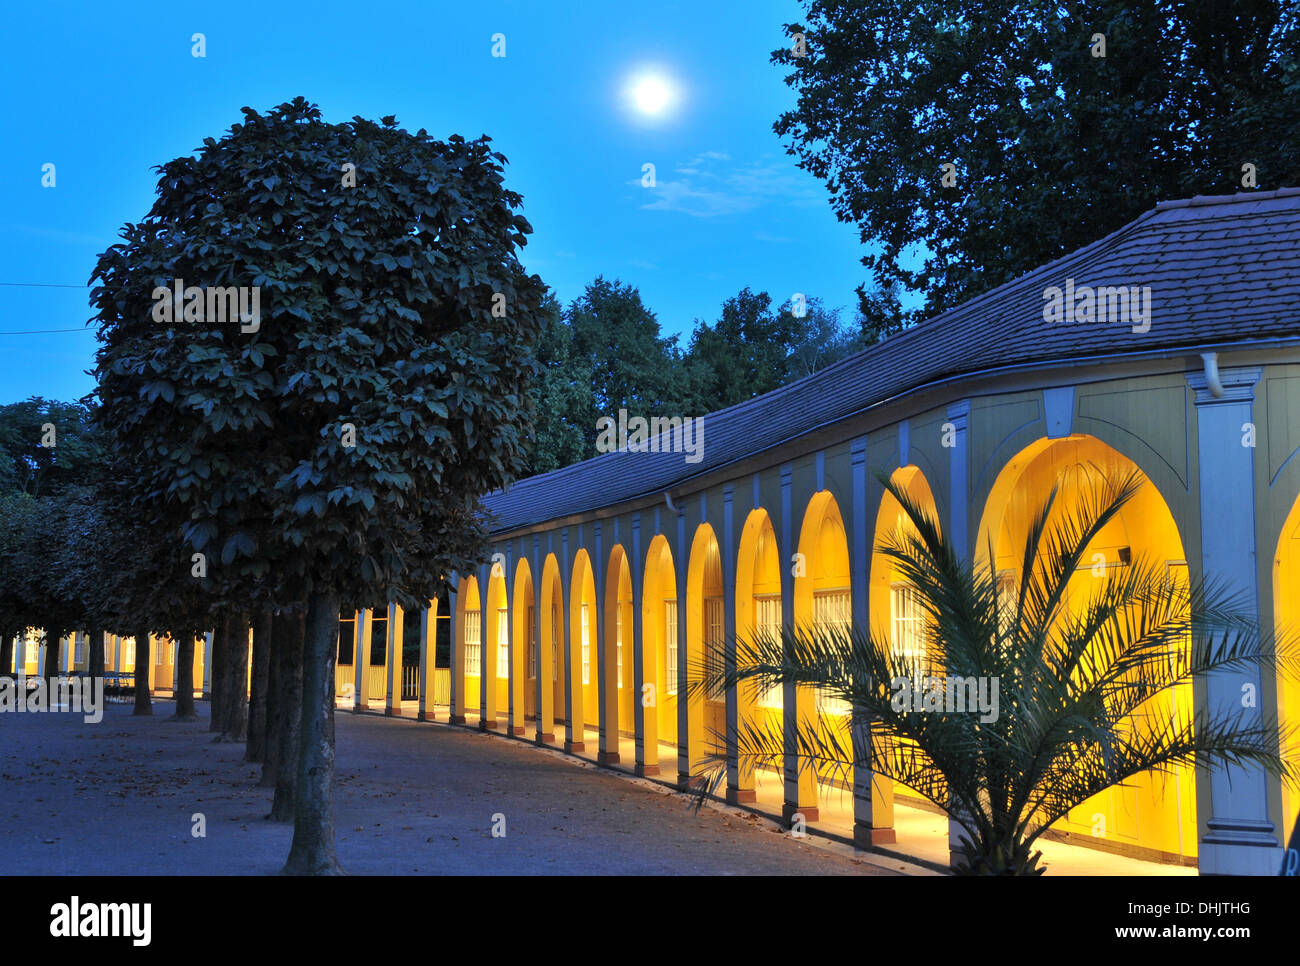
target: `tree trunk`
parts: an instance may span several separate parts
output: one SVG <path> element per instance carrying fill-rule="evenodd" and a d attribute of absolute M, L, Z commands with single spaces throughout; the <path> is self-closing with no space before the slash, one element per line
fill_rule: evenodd
<path fill-rule="evenodd" d="M 5 632 L 0 637 L 0 677 L 10 676 L 12 672 L 12 664 L 14 657 L 14 651 L 15 635 Z"/>
<path fill-rule="evenodd" d="M 249 622 L 246 613 L 239 613 L 232 617 L 229 624 L 228 641 L 229 645 L 225 679 L 225 717 L 222 740 L 245 742 L 247 735 L 248 711 L 248 694 Z"/>
<path fill-rule="evenodd" d="M 334 726 L 334 672 L 340 603 L 338 594 L 314 592 L 309 599 L 304 647 L 301 734 L 295 808 L 294 833 L 290 852 L 282 873 L 308 875 L 342 875 L 335 851 L 333 820 Z"/>
<path fill-rule="evenodd" d="M 45 644 L 46 654 L 43 667 L 46 690 L 46 694 L 53 700 L 56 686 L 55 682 L 59 672 L 59 661 L 60 641 L 58 636 L 53 636 L 47 631 L 45 635 Z"/>
<path fill-rule="evenodd" d="M 257 613 L 253 637 L 253 669 L 248 720 L 248 739 L 246 749 L 246 762 L 263 763 L 266 757 L 269 674 L 273 645 L 272 611 L 269 607 Z"/>
<path fill-rule="evenodd" d="M 134 672 L 135 690 L 135 702 L 133 712 L 134 716 L 152 715 L 151 699 L 149 681 L 149 671 L 151 666 L 150 639 L 148 630 L 136 630 L 135 635 L 135 668 Z"/>
<path fill-rule="evenodd" d="M 175 712 L 171 720 L 187 722 L 199 720 L 195 707 L 193 671 L 196 632 L 190 631 L 179 631 L 180 636 L 177 649 Z"/>
<path fill-rule="evenodd" d="M 302 672 L 305 629 L 305 616 L 300 612 L 285 617 L 283 631 L 278 622 L 273 634 L 273 646 L 276 650 L 277 672 L 277 712 L 276 759 L 273 765 L 274 799 L 269 819 L 288 823 L 294 819 L 303 700 Z"/>
<path fill-rule="evenodd" d="M 215 623 L 212 647 L 211 688 L 209 700 L 210 706 L 210 724 L 209 731 L 220 733 L 225 730 L 225 717 L 226 709 L 224 701 L 226 693 L 225 678 L 229 644 L 229 615 L 222 615 Z"/>
<path fill-rule="evenodd" d="M 89 630 L 87 645 L 88 674 L 93 679 L 103 679 L 105 671 L 104 632 L 101 626 Z"/>

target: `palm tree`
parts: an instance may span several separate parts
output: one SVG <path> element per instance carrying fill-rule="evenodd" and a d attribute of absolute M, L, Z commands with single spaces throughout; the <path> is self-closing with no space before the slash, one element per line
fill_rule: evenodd
<path fill-rule="evenodd" d="M 1016 585 L 998 587 L 993 547 L 974 565 L 962 561 L 931 514 L 885 476 L 879 479 L 901 506 L 910 525 L 887 537 L 879 549 L 917 590 L 926 630 L 924 653 L 900 654 L 886 636 L 854 624 L 791 627 L 737 639 L 735 667 L 695 669 L 691 692 L 746 686 L 751 693 L 788 683 L 814 687 L 856 709 L 847 727 L 819 714 L 800 721 L 791 742 L 803 767 L 848 786 L 854 762 L 870 768 L 939 806 L 962 826 L 967 838 L 955 870 L 972 874 L 1036 875 L 1045 871 L 1033 844 L 1052 824 L 1094 795 L 1148 772 L 1171 772 L 1179 766 L 1256 765 L 1293 782 L 1296 771 L 1279 754 L 1279 722 L 1253 708 L 1201 710 L 1167 702 L 1173 690 L 1200 676 L 1262 666 L 1294 677 L 1298 659 L 1291 641 L 1263 640 L 1259 628 L 1218 585 L 1174 580 L 1162 562 L 1137 559 L 1094 580 L 1086 595 L 1066 589 L 1093 541 L 1143 485 L 1140 475 L 1102 471 L 1072 509 L 1057 508 L 1058 484 L 1030 520 Z M 780 768 L 787 751 L 780 723 L 761 715 L 740 727 L 738 750 L 742 769 Z M 943 699 L 981 681 L 996 700 L 988 714 L 954 709 L 917 711 L 906 695 L 916 686 L 943 708 Z M 725 755 L 712 755 L 696 788 L 699 801 L 717 789 L 725 776 Z M 1292 728 L 1280 740 L 1288 746 Z"/>

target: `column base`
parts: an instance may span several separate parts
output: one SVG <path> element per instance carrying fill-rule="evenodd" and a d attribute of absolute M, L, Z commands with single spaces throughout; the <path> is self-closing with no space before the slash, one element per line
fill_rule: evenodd
<path fill-rule="evenodd" d="M 891 827 L 879 828 L 857 824 L 855 823 L 853 836 L 855 847 L 862 849 L 867 849 L 879 845 L 895 844 L 897 840 L 895 829 Z"/>
<path fill-rule="evenodd" d="M 799 806 L 788 803 L 784 803 L 782 809 L 782 816 L 787 823 L 791 822 L 796 814 L 802 815 L 805 823 L 809 823 L 817 821 L 819 817 L 819 810 L 817 806 Z"/>
<path fill-rule="evenodd" d="M 416 720 L 420 722 L 431 720 L 431 718 L 427 716 L 424 710 L 417 711 Z"/>
<path fill-rule="evenodd" d="M 395 712 L 393 706 L 386 706 L 384 712 L 385 716 L 393 716 Z"/>
<path fill-rule="evenodd" d="M 603 765 L 619 764 L 620 760 L 619 752 L 613 752 L 599 751 L 597 755 L 597 765 Z"/>
<path fill-rule="evenodd" d="M 565 751 L 568 753 L 575 753 L 585 751 L 585 742 L 581 741 L 577 741 L 575 742 L 566 740 L 564 746 Z"/>
<path fill-rule="evenodd" d="M 449 716 L 449 724 L 458 724 L 462 725 L 466 723 L 466 717 L 462 714 L 454 714 L 454 713 Z"/>
<path fill-rule="evenodd" d="M 557 744 L 555 736 L 553 733 L 545 733 L 535 739 L 536 742 L 541 745 L 553 745 Z"/>
<path fill-rule="evenodd" d="M 657 764 L 639 764 L 635 766 L 634 772 L 637 776 L 642 777 L 654 776 L 660 774 L 660 766 Z"/>
<path fill-rule="evenodd" d="M 478 726 L 478 730 L 483 731 L 499 731 L 500 727 L 499 723 L 494 721 L 488 721 L 481 719 Z"/>
<path fill-rule="evenodd" d="M 1245 819 L 1239 820 L 1224 820 L 1211 818 L 1208 823 L 1209 832 L 1201 839 L 1198 851 L 1198 871 L 1204 875 L 1279 875 L 1286 852 L 1275 837 L 1273 824 L 1269 822 Z"/>
<path fill-rule="evenodd" d="M 525 735 L 526 731 L 525 727 L 521 725 L 515 725 L 510 728 L 510 734 L 517 736 L 521 736 Z"/>
<path fill-rule="evenodd" d="M 728 788 L 726 794 L 726 800 L 728 804 L 744 804 L 756 802 L 756 792 L 752 789 L 736 789 Z"/>

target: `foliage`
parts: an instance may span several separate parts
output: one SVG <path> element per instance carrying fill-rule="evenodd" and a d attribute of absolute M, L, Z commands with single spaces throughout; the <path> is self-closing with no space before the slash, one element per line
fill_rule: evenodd
<path fill-rule="evenodd" d="M 343 594 L 347 606 L 394 599 L 410 607 L 433 594 L 443 575 L 476 561 L 483 544 L 476 496 L 509 482 L 522 468 L 543 286 L 522 271 L 513 250 L 532 229 L 514 210 L 522 199 L 502 186 L 502 155 L 490 151 L 488 138 L 438 140 L 399 128 L 393 118 L 330 124 L 302 98 L 260 114 L 249 107 L 227 135 L 161 167 L 156 201 L 145 220 L 122 229 L 124 241 L 103 253 L 91 278 L 101 341 L 97 367 L 103 426 L 134 463 L 131 502 L 155 527 L 180 529 L 184 554 L 171 577 L 189 580 L 191 551 L 205 553 L 214 592 L 248 607 L 260 591 L 280 602 L 300 601 L 310 592 Z M 249 332 L 236 323 L 153 320 L 155 288 L 179 278 L 188 286 L 257 286 L 261 303 L 260 326 Z M 355 165 L 355 185 L 349 186 L 344 165 Z"/>
<path fill-rule="evenodd" d="M 1300 15 L 1289 0 L 1201 4 L 1151 0 L 1105 0 L 1087 5 L 993 0 L 959 8 L 933 1 L 903 4 L 888 0 L 805 0 L 805 22 L 787 25 L 787 34 L 803 34 L 807 57 L 788 46 L 772 53 L 799 99 L 773 126 L 803 168 L 827 183 L 836 216 L 859 227 L 862 241 L 876 249 L 862 260 L 882 288 L 894 282 L 925 295 L 925 315 L 944 310 L 1117 230 L 1161 201 L 1242 190 L 1243 164 L 1254 163 L 1260 190 L 1295 184 L 1300 176 Z M 1105 57 L 1094 56 L 1096 33 L 1105 36 Z M 956 182 L 942 182 L 946 163 Z"/>

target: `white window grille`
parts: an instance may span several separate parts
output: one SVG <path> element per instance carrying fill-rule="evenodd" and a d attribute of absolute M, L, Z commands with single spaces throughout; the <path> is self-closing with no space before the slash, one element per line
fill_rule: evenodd
<path fill-rule="evenodd" d="M 755 596 L 754 602 L 756 619 L 755 630 L 769 640 L 779 638 L 782 627 L 782 608 L 780 595 Z M 761 692 L 758 703 L 760 707 L 779 709 L 783 708 L 783 685 L 775 685 Z"/>
<path fill-rule="evenodd" d="M 848 588 L 840 588 L 832 590 L 814 592 L 814 622 L 819 627 L 847 632 L 850 626 L 851 610 L 850 592 Z M 841 715 L 850 713 L 851 707 L 849 703 L 840 698 L 832 696 L 819 688 L 816 695 L 817 708 L 820 713 Z"/>
<path fill-rule="evenodd" d="M 676 600 L 666 600 L 665 605 L 665 621 L 666 665 L 665 669 L 667 694 L 674 695 L 678 693 L 679 656 L 678 647 L 678 609 Z"/>
<path fill-rule="evenodd" d="M 704 642 L 705 658 L 709 679 L 715 681 L 720 679 L 724 669 L 725 657 L 724 647 L 725 623 L 724 600 L 718 596 L 705 599 L 704 622 L 705 638 Z M 720 701 L 724 699 L 724 692 L 720 686 L 709 689 L 708 695 L 710 699 Z"/>
<path fill-rule="evenodd" d="M 508 645 L 509 625 L 509 616 L 507 608 L 499 608 L 497 618 L 497 676 L 499 680 L 508 679 L 509 675 L 509 649 Z"/>
<path fill-rule="evenodd" d="M 465 653 L 465 672 L 467 676 L 478 677 L 481 673 L 481 613 L 477 609 L 465 611 L 464 643 Z"/>
<path fill-rule="evenodd" d="M 908 659 L 916 676 L 922 676 L 925 671 L 924 612 L 917 589 L 912 584 L 896 583 L 891 586 L 891 647 L 896 655 Z"/>

